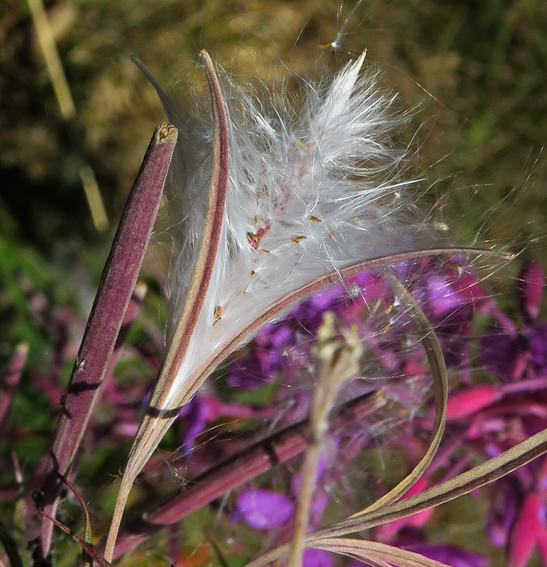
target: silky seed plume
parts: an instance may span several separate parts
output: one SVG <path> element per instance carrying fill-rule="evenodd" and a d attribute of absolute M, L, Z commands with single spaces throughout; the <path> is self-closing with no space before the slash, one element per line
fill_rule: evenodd
<path fill-rule="evenodd" d="M 403 251 L 416 246 L 417 229 L 412 218 L 412 204 L 397 196 L 407 184 L 398 179 L 402 155 L 393 150 L 390 141 L 396 121 L 392 108 L 394 97 L 379 93 L 376 74 L 361 74 L 364 54 L 343 69 L 329 85 L 307 86 L 307 106 L 299 112 L 276 107 L 267 113 L 262 104 L 242 92 L 224 74 L 220 77 L 228 119 L 229 161 L 227 194 L 221 236 L 210 284 L 195 331 L 164 409 L 169 409 L 179 403 L 177 393 L 207 358 L 269 305 L 324 273 L 336 271 L 352 263 Z M 173 328 L 185 297 L 180 291 L 189 263 L 188 252 L 196 248 L 198 229 L 176 242 L 171 270 Z M 203 149 L 204 158 L 194 161 L 194 167 L 187 167 L 183 180 L 178 178 L 175 190 L 185 195 L 187 185 L 205 182 L 211 159 Z M 176 120 L 181 114 L 170 101 L 166 106 L 169 117 L 181 130 L 185 127 Z M 211 138 L 203 123 L 198 129 L 200 142 L 207 144 Z M 189 191 L 191 201 L 197 199 L 195 185 Z M 184 223 L 197 225 L 202 222 L 184 217 Z M 192 210 L 192 215 L 204 215 L 198 210 Z M 174 211 L 174 219 L 180 218 L 180 211 Z"/>

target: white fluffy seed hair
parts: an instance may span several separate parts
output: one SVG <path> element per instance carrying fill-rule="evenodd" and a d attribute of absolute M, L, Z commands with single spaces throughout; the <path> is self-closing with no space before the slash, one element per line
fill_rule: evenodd
<path fill-rule="evenodd" d="M 393 109 L 394 96 L 383 93 L 378 86 L 378 72 L 362 72 L 364 54 L 348 64 L 330 81 L 314 85 L 305 82 L 302 108 L 268 106 L 242 92 L 224 72 L 220 77 L 229 123 L 229 178 L 221 238 L 210 284 L 197 325 L 168 401 L 168 406 L 189 376 L 211 355 L 270 304 L 321 275 L 364 260 L 418 248 L 430 231 L 418 217 L 412 198 L 406 195 L 410 182 L 401 181 L 405 153 L 391 147 L 394 129 L 405 122 L 405 117 Z M 159 88 L 159 93 L 170 120 L 179 130 L 179 139 L 168 187 L 168 196 L 173 246 L 170 273 L 171 302 L 167 336 L 168 347 L 181 312 L 196 262 L 205 216 L 212 152 L 213 127 L 208 102 L 190 113 Z"/>

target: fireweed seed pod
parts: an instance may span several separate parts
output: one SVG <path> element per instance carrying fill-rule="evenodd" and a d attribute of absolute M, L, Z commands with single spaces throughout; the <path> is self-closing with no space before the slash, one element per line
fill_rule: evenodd
<path fill-rule="evenodd" d="M 378 84 L 378 72 L 363 69 L 365 54 L 346 64 L 332 79 L 317 83 L 303 82 L 302 105 L 295 108 L 282 90 L 267 103 L 239 89 L 224 71 L 217 72 L 207 53 L 201 54 L 213 102 L 198 102 L 189 110 L 167 93 L 141 65 L 157 90 L 170 120 L 179 130 L 179 140 L 168 184 L 169 215 L 171 219 L 170 306 L 166 337 L 167 353 L 127 464 L 105 557 L 111 557 L 119 521 L 132 483 L 179 412 L 215 367 L 235 350 L 249 341 L 269 321 L 282 315 L 314 292 L 366 271 L 397 264 L 402 277 L 407 260 L 468 251 L 447 246 L 445 236 L 419 210 L 410 190 L 416 181 L 404 181 L 405 153 L 393 148 L 393 132 L 405 122 L 405 116 L 394 109 L 395 96 L 384 93 Z"/>

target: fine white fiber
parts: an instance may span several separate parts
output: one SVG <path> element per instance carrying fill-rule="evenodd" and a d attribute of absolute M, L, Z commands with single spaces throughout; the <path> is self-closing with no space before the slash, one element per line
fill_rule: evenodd
<path fill-rule="evenodd" d="M 433 226 L 424 222 L 417 213 L 409 187 L 412 183 L 402 180 L 406 153 L 393 148 L 393 132 L 405 122 L 405 116 L 393 110 L 395 96 L 383 93 L 378 84 L 378 72 L 362 70 L 365 53 L 346 65 L 331 81 L 314 85 L 306 82 L 303 108 L 265 104 L 241 91 L 224 72 L 219 76 L 228 118 L 229 152 L 229 177 L 221 236 L 210 283 L 196 327 L 167 400 L 166 410 L 177 407 L 184 384 L 209 358 L 274 302 L 322 275 L 361 261 L 419 249 L 433 242 Z M 179 140 L 168 191 L 173 253 L 170 269 L 170 317 L 167 334 L 168 349 L 185 300 L 195 266 L 205 219 L 207 194 L 212 161 L 213 124 L 206 116 L 210 106 L 198 106 L 194 112 L 187 111 L 156 85 L 169 119 L 179 129 Z"/>

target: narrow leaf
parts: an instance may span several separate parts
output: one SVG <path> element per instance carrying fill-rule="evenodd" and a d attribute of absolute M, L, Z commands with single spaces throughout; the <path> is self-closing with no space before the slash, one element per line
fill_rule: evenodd
<path fill-rule="evenodd" d="M 313 539 L 351 533 L 399 519 L 442 504 L 459 497 L 496 480 L 510 473 L 541 455 L 547 452 L 547 429 L 540 432 L 498 456 L 472 469 L 416 495 L 385 507 L 376 511 L 365 519 L 357 518 L 352 518 L 321 530 L 312 536 Z"/>
<path fill-rule="evenodd" d="M 444 563 L 428 558 L 417 553 L 402 549 L 397 548 L 386 544 L 362 540 L 342 538 L 325 538 L 319 543 L 313 545 L 313 548 L 329 551 L 351 557 L 367 563 L 374 561 L 402 567 L 451 567 Z"/>

